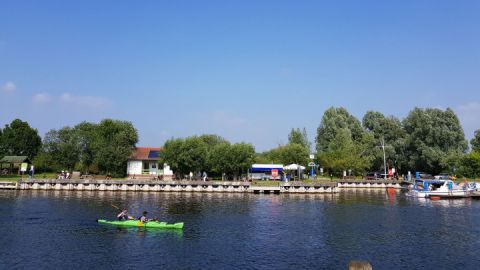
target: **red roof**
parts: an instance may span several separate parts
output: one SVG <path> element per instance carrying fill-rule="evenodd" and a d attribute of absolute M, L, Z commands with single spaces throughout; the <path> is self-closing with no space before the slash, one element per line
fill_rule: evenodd
<path fill-rule="evenodd" d="M 162 148 L 148 147 L 136 147 L 130 159 L 137 160 L 159 160 L 160 158 L 158 154 L 161 149 Z"/>

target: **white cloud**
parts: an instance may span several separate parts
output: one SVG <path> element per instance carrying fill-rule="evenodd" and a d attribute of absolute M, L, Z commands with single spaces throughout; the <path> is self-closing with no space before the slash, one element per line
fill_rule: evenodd
<path fill-rule="evenodd" d="M 465 133 L 466 137 L 468 138 L 472 138 L 473 136 L 474 131 L 480 129 L 480 102 L 471 102 L 459 106 L 456 110 L 459 118 L 462 123 Z"/>
<path fill-rule="evenodd" d="M 6 83 L 2 86 L 2 91 L 4 92 L 11 93 L 15 91 L 16 89 L 16 85 L 12 82 L 10 81 Z"/>
<path fill-rule="evenodd" d="M 72 107 L 70 108 L 91 109 L 100 109 L 111 106 L 111 101 L 105 97 L 87 96 L 79 96 L 73 95 L 69 93 L 65 93 L 59 96 L 53 96 L 46 93 L 40 93 L 32 96 L 32 102 L 35 104 L 42 104 L 53 103 L 62 106 L 62 105 Z"/>
<path fill-rule="evenodd" d="M 52 99 L 52 97 L 45 93 L 42 93 L 34 95 L 32 99 L 35 104 L 44 104 L 49 103 Z"/>
<path fill-rule="evenodd" d="M 104 97 L 88 96 L 76 96 L 71 94 L 67 92 L 60 96 L 60 102 L 64 104 L 67 104 L 79 106 L 86 108 L 100 108 L 107 107 L 111 105 L 111 101 L 108 99 Z"/>

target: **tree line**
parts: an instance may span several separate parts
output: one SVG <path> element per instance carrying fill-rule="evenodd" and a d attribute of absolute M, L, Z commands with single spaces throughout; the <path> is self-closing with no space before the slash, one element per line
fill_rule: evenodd
<path fill-rule="evenodd" d="M 446 173 L 453 175 L 473 177 L 480 176 L 480 131 L 475 132 L 475 137 L 471 142 L 471 152 L 459 119 L 452 109 L 443 110 L 432 108 L 422 109 L 417 107 L 411 111 L 405 119 L 401 120 L 393 116 L 386 116 L 379 112 L 370 111 L 366 113 L 361 121 L 354 117 L 344 108 L 331 108 L 325 111 L 317 131 L 316 142 L 316 148 L 319 164 L 332 174 L 339 175 L 345 170 L 352 170 L 355 174 L 359 175 L 368 171 L 383 171 L 384 165 L 382 143 L 385 147 L 385 153 L 387 168 L 394 168 L 401 174 L 405 174 L 409 171 L 414 172 L 419 171 L 433 174 Z"/>
<path fill-rule="evenodd" d="M 30 158 L 35 166 L 37 172 L 68 170 L 69 171 L 77 170 L 86 173 L 97 173 L 110 174 L 114 176 L 125 176 L 126 164 L 128 159 L 131 155 L 133 149 L 138 141 L 138 134 L 131 122 L 107 119 L 97 123 L 83 122 L 73 127 L 64 127 L 57 130 L 53 129 L 46 133 L 43 139 L 38 135 L 38 131 L 19 119 L 16 119 L 0 130 L 0 156 L 26 156 Z"/>
<path fill-rule="evenodd" d="M 206 171 L 211 176 L 224 176 L 235 179 L 246 173 L 253 163 L 301 164 L 305 166 L 310 162 L 309 154 L 315 152 L 315 161 L 328 174 L 339 176 L 345 171 L 351 171 L 355 175 L 361 175 L 370 171 L 384 171 L 384 150 L 387 168 L 395 168 L 399 174 L 418 171 L 434 174 L 442 173 L 470 177 L 480 177 L 480 130 L 476 131 L 469 145 L 458 117 L 451 109 L 415 108 L 403 119 L 373 111 L 367 112 L 360 121 L 346 109 L 333 107 L 325 110 L 316 133 L 314 144 L 309 141 L 306 129 L 295 128 L 290 131 L 287 143 L 261 153 L 256 153 L 254 146 L 248 143 L 232 143 L 217 135 L 205 135 L 182 138 L 172 138 L 166 141 L 160 154 L 161 163 L 167 163 L 179 176 Z M 37 131 L 26 122 L 16 119 L 0 130 L 0 157 L 6 155 L 25 155 L 32 159 L 37 169 L 54 171 L 63 170 L 79 170 L 83 172 L 107 173 L 122 177 L 126 172 L 126 163 L 138 141 L 138 132 L 130 122 L 108 119 L 103 120 L 99 123 L 83 122 L 75 126 L 49 131 L 42 140 Z"/>
<path fill-rule="evenodd" d="M 238 143 L 232 144 L 225 139 L 217 135 L 203 135 L 201 136 L 195 136 L 184 138 L 173 138 L 166 141 L 160 154 L 162 162 L 167 163 L 180 178 L 192 172 L 196 175 L 203 172 L 207 172 L 212 176 L 234 179 L 238 179 L 241 175 L 245 175 L 247 171 L 255 161 L 255 149 L 253 145 L 246 143 Z"/>

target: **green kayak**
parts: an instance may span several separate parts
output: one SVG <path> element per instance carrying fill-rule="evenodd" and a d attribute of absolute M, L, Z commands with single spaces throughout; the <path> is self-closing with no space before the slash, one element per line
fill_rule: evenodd
<path fill-rule="evenodd" d="M 168 224 L 165 222 L 151 221 L 143 223 L 138 220 L 115 221 L 109 221 L 100 219 L 96 221 L 100 224 L 103 224 L 119 226 L 134 227 L 156 228 L 177 229 L 183 229 L 184 222 L 180 222 L 172 224 Z"/>

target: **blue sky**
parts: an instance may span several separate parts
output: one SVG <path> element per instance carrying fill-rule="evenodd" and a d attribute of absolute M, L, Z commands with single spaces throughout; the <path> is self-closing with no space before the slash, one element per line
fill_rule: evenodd
<path fill-rule="evenodd" d="M 414 106 L 424 107 L 453 108 L 460 117 L 468 138 L 480 125 L 480 1 L 474 1 L 161 1 L 3 1 L 0 6 L 0 126 L 16 118 L 26 120 L 43 135 L 48 130 L 87 121 L 98 121 L 106 117 L 132 121 L 140 133 L 140 146 L 159 146 L 169 138 L 214 132 L 234 142 L 244 141 L 253 143 L 259 152 L 286 142 L 289 130 L 294 127 L 306 128 L 313 140 L 324 110 L 331 106 L 343 106 L 360 119 L 368 109 L 404 118 Z"/>

